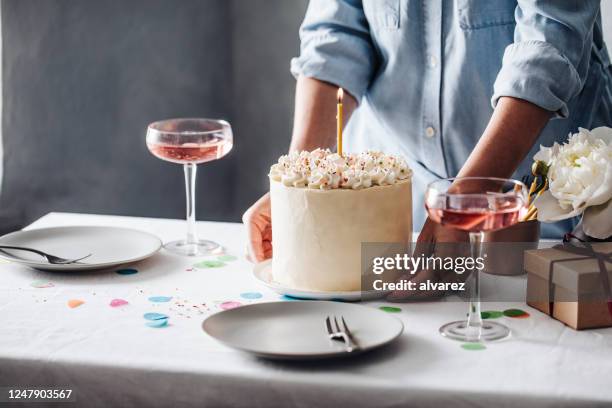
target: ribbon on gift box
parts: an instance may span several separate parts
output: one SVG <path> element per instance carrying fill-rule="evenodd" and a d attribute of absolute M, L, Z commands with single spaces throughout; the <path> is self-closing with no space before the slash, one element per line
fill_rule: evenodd
<path fill-rule="evenodd" d="M 554 294 L 555 286 L 553 282 L 553 277 L 554 267 L 556 263 L 583 260 L 593 258 L 597 259 L 603 289 L 607 298 L 607 307 L 610 315 L 612 318 L 612 289 L 609 280 L 606 262 L 612 263 L 612 252 L 608 253 L 598 252 L 593 248 L 591 244 L 571 234 L 566 234 L 564 238 L 564 243 L 553 246 L 552 248 L 581 256 L 577 257 L 551 261 L 549 268 L 549 307 L 550 315 L 553 315 L 554 303 Z M 584 246 L 577 246 L 572 239 L 579 241 Z"/>

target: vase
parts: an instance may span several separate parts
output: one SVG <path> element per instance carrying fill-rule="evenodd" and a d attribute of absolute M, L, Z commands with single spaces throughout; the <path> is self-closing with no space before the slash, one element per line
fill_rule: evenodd
<path fill-rule="evenodd" d="M 540 231 L 540 222 L 536 220 L 530 220 L 518 223 L 508 228 L 497 231 L 490 232 L 485 234 L 485 245 L 487 249 L 488 258 L 485 262 L 485 267 L 483 271 L 488 274 L 509 276 L 516 275 L 520 275 L 525 273 L 523 266 L 523 255 L 526 250 L 538 249 Z"/>

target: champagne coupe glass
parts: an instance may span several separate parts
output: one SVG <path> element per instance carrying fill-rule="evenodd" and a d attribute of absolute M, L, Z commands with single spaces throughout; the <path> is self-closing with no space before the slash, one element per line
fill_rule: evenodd
<path fill-rule="evenodd" d="M 197 164 L 203 163 L 222 158 L 233 148 L 233 137 L 230 124 L 222 120 L 186 118 L 184 119 L 172 119 L 154 122 L 147 127 L 146 143 L 149 150 L 153 155 L 163 160 L 179 164 L 183 164 L 185 176 L 187 219 L 187 235 L 185 240 L 174 241 L 165 244 L 165 248 L 171 252 L 182 255 L 193 256 L 201 256 L 221 253 L 223 248 L 215 242 L 207 240 L 199 240 L 196 232 L 195 201 L 195 185 Z"/>
<path fill-rule="evenodd" d="M 469 232 L 471 255 L 474 259 L 482 256 L 482 243 L 484 239 L 484 233 L 509 227 L 517 223 L 526 210 L 528 191 L 524 184 L 516 180 L 484 177 L 465 177 L 436 180 L 428 185 L 425 195 L 425 205 L 429 216 L 433 221 L 445 226 Z M 452 339 L 467 342 L 490 341 L 502 339 L 510 335 L 510 329 L 502 324 L 490 321 L 482 322 L 480 304 L 479 269 L 473 268 L 471 275 L 472 281 L 468 317 L 467 321 L 456 321 L 443 325 L 440 329 L 441 334 Z"/>

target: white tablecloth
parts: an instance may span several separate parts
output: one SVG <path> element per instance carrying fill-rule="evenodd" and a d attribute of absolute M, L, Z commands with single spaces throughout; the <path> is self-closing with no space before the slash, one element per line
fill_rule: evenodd
<path fill-rule="evenodd" d="M 6 263 L 0 264 L 0 386 L 66 386 L 75 390 L 78 406 L 220 406 L 271 407 L 278 406 L 321 407 L 494 406 L 610 406 L 612 402 L 612 328 L 577 332 L 520 303 L 488 304 L 485 309 L 524 308 L 532 315 L 526 319 L 502 318 L 513 330 L 512 338 L 481 351 L 469 351 L 438 335 L 439 325 L 465 316 L 465 304 L 441 301 L 397 305 L 403 310 L 396 315 L 404 321 L 406 331 L 393 346 L 352 359 L 312 363 L 285 363 L 263 360 L 223 347 L 201 331 L 201 322 L 207 315 L 219 310 L 222 302 L 284 301 L 280 296 L 260 286 L 251 276 L 251 266 L 243 258 L 245 239 L 241 224 L 200 222 L 200 235 L 220 241 L 238 259 L 218 268 L 192 268 L 195 260 L 173 256 L 163 251 L 148 260 L 132 265 L 139 273 L 121 276 L 113 271 L 89 273 L 45 273 Z M 52 213 L 35 222 L 30 228 L 72 225 L 124 226 L 152 232 L 166 241 L 183 236 L 184 221 L 122 217 Z M 170 326 L 159 330 L 145 326 L 144 312 L 161 312 L 170 315 Z M 172 302 L 154 304 L 147 299 L 156 295 L 173 296 Z M 130 305 L 114 308 L 108 305 L 113 298 L 126 299 Z M 261 292 L 262 299 L 248 300 L 239 296 L 244 292 Z M 30 283 L 41 280 L 53 283 L 53 288 L 34 288 Z M 86 302 L 73 310 L 66 305 L 71 298 Z M 367 302 L 372 308 L 389 304 L 385 302 Z"/>

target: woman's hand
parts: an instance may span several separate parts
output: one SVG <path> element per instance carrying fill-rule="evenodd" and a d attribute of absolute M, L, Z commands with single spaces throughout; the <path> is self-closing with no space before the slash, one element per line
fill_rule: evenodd
<path fill-rule="evenodd" d="M 247 229 L 248 238 L 247 251 L 247 258 L 252 262 L 258 263 L 263 261 L 272 257 L 272 232 L 271 215 L 270 194 L 266 193 L 243 214 L 243 222 Z"/>

